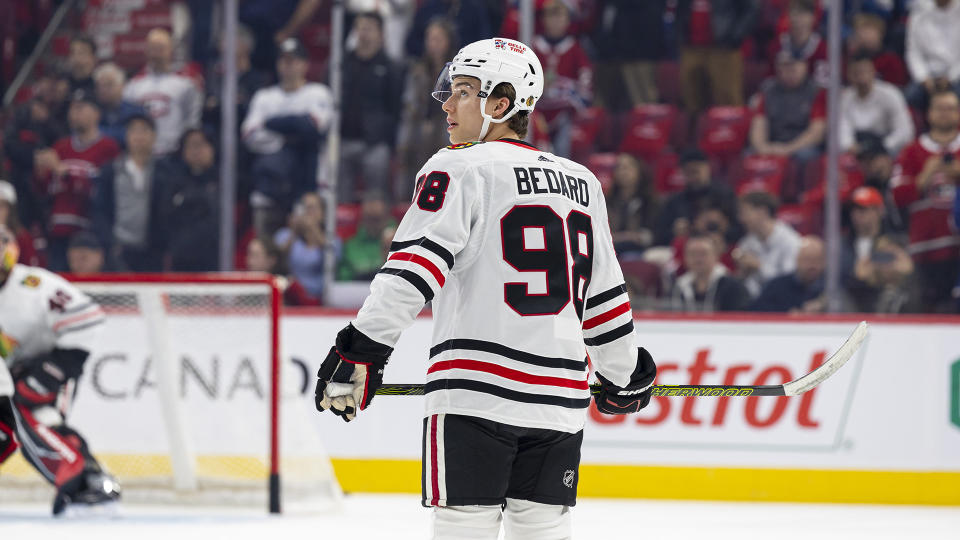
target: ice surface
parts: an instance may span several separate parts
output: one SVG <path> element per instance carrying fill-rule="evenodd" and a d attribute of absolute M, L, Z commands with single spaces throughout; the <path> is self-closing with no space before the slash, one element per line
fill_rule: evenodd
<path fill-rule="evenodd" d="M 809 504 L 689 502 L 582 499 L 574 510 L 574 538 L 618 537 L 624 539 L 681 538 L 739 539 L 751 537 L 767 537 L 779 540 L 802 539 L 886 540 L 929 539 L 960 540 L 960 508 Z M 73 540 L 194 540 L 282 540 L 306 538 L 346 538 L 355 539 L 423 540 L 429 537 L 430 512 L 419 505 L 418 497 L 410 495 L 353 495 L 346 498 L 341 512 L 316 516 L 268 516 L 257 510 L 243 509 L 124 506 L 119 517 L 57 520 L 48 517 L 48 506 L 11 504 L 7 501 L 0 509 L 0 540 L 24 540 L 66 538 Z"/>

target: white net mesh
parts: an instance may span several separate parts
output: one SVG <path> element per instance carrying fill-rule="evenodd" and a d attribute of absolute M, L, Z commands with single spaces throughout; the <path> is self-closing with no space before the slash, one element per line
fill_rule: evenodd
<path fill-rule="evenodd" d="M 108 318 L 98 346 L 88 360 L 69 421 L 85 436 L 95 455 L 122 484 L 124 501 L 219 504 L 267 505 L 271 449 L 271 387 L 276 377 L 272 368 L 275 325 L 270 283 L 161 283 L 99 282 L 77 284 L 104 308 Z M 339 500 L 339 489 L 301 391 L 306 374 L 294 365 L 281 362 L 280 437 L 279 465 L 284 509 L 328 507 Z M 0 471 L 0 500 L 53 494 L 18 455 Z"/>

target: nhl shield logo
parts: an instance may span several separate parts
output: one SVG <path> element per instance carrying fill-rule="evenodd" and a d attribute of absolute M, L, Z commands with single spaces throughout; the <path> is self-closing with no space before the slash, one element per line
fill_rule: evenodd
<path fill-rule="evenodd" d="M 572 488 L 574 483 L 575 475 L 575 470 L 566 470 L 563 475 L 562 480 L 563 484 L 568 488 Z"/>

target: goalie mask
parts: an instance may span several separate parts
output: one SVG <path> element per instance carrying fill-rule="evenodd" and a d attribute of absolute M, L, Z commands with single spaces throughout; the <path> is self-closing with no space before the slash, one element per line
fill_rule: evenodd
<path fill-rule="evenodd" d="M 11 231 L 5 225 L 0 225 L 0 274 L 5 274 L 9 273 L 17 262 L 19 257 L 19 248 Z"/>
<path fill-rule="evenodd" d="M 531 48 L 520 42 L 504 38 L 493 38 L 475 42 L 463 47 L 441 72 L 431 95 L 443 104 L 450 96 L 454 77 L 467 76 L 478 78 L 480 82 L 478 96 L 481 100 L 480 110 L 484 120 L 477 140 L 482 140 L 487 134 L 491 123 L 504 123 L 520 111 L 532 111 L 543 93 L 544 83 L 542 66 L 538 58 Z M 512 86 L 516 95 L 512 107 L 499 118 L 494 118 L 486 112 L 486 102 L 496 85 L 506 83 Z"/>

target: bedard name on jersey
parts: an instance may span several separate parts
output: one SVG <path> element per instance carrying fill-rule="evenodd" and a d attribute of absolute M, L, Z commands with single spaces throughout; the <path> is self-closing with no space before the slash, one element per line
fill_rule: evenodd
<path fill-rule="evenodd" d="M 426 302 L 433 301 L 434 329 L 426 387 L 426 414 L 462 414 L 523 427 L 550 429 L 572 433 L 582 429 L 589 400 L 587 352 L 599 372 L 616 385 L 626 387 L 637 364 L 638 352 L 624 280 L 614 254 L 601 185 L 590 171 L 575 162 L 541 151 L 521 141 L 505 139 L 439 150 L 419 171 L 414 201 L 397 229 L 388 260 L 371 284 L 371 293 L 352 325 L 371 339 L 392 347 Z"/>
<path fill-rule="evenodd" d="M 589 190 L 586 180 L 568 175 L 562 170 L 555 170 L 544 167 L 513 167 L 516 180 L 517 195 L 561 194 L 584 207 L 589 207 Z M 541 156 L 544 160 L 549 159 Z"/>

